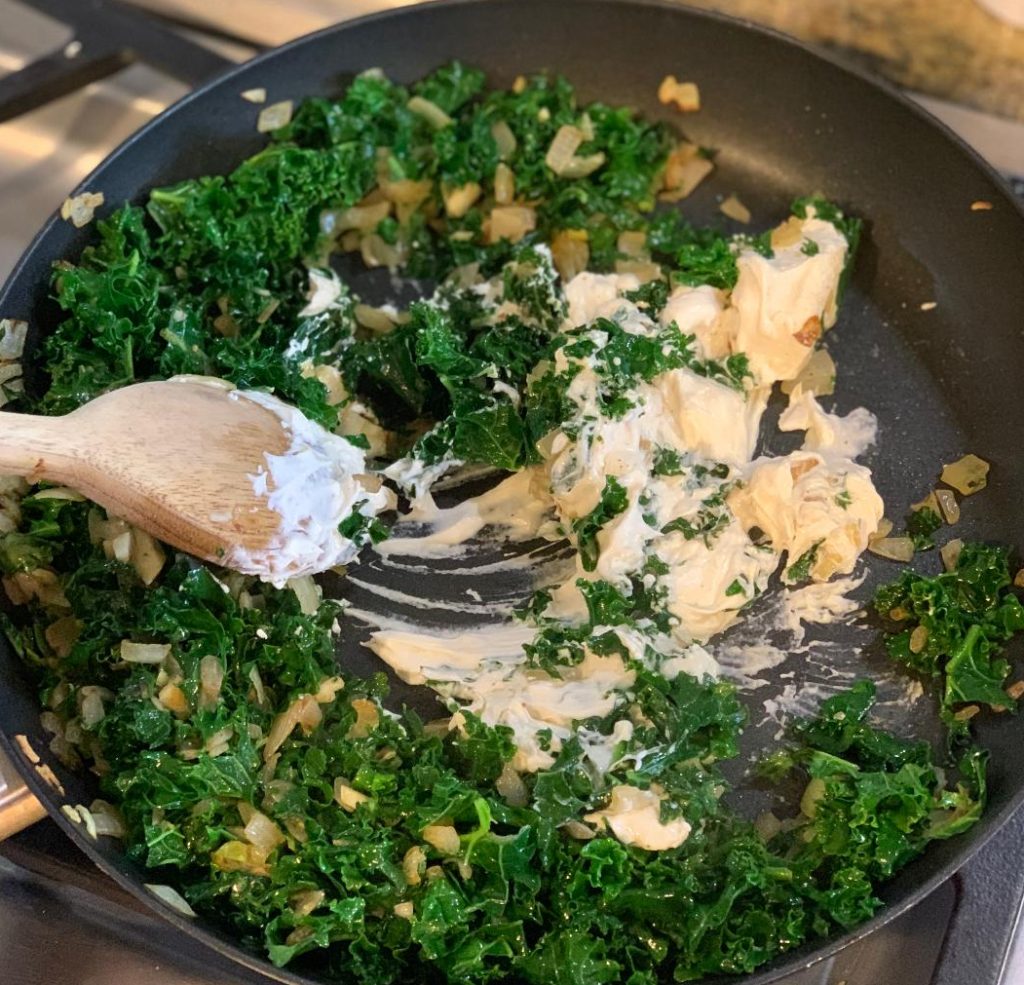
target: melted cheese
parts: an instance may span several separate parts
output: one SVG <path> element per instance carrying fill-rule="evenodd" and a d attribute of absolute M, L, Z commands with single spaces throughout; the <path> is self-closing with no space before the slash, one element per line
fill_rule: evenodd
<path fill-rule="evenodd" d="M 690 834 L 691 825 L 681 817 L 664 822 L 660 820 L 661 800 L 655 792 L 626 785 L 618 785 L 613 788 L 609 805 L 604 809 L 585 815 L 584 820 L 609 829 L 621 843 L 653 851 L 660 851 L 676 847 L 682 844 Z"/>
<path fill-rule="evenodd" d="M 791 246 L 775 249 L 773 258 L 766 258 L 751 248 L 742 250 L 737 259 L 738 279 L 731 296 L 731 325 L 732 351 L 746 353 L 755 380 L 764 383 L 793 379 L 809 360 L 815 339 L 835 322 L 838 285 L 846 261 L 847 245 L 845 237 L 830 223 L 811 218 L 801 223 L 802 240 Z M 816 243 L 818 252 L 811 257 L 801 250 L 804 239 Z"/>

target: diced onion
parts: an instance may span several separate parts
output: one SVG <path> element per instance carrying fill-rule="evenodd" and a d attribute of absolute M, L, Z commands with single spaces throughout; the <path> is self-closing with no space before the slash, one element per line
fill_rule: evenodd
<path fill-rule="evenodd" d="M 914 555 L 914 544 L 910 537 L 885 537 L 873 541 L 869 541 L 868 550 L 877 555 L 892 560 L 906 562 L 911 560 Z"/>
<path fill-rule="evenodd" d="M 311 575 L 305 575 L 289 579 L 286 584 L 294 593 L 299 603 L 301 612 L 305 615 L 313 615 L 318 611 L 321 599 L 321 591 Z"/>
<path fill-rule="evenodd" d="M 486 224 L 488 243 L 493 244 L 497 243 L 504 239 L 512 243 L 518 242 L 528 233 L 536 228 L 536 214 L 533 208 L 525 206 L 496 206 L 491 212 Z"/>
<path fill-rule="evenodd" d="M 158 694 L 159 702 L 178 717 L 183 717 L 188 714 L 190 710 L 187 698 L 183 690 L 175 683 L 168 683 L 162 687 Z"/>
<path fill-rule="evenodd" d="M 513 768 L 510 763 L 506 762 L 503 767 L 502 772 L 495 782 L 495 789 L 509 805 L 515 807 L 525 807 L 529 800 L 529 795 L 526 786 L 518 772 Z"/>
<path fill-rule="evenodd" d="M 517 147 L 517 142 L 514 134 L 507 122 L 503 121 L 498 121 L 491 126 L 491 133 L 497 147 L 499 159 L 507 161 L 514 155 Z"/>
<path fill-rule="evenodd" d="M 102 192 L 95 193 L 85 192 L 76 196 L 67 198 L 62 204 L 60 212 L 61 216 L 64 220 L 69 221 L 77 228 L 82 228 L 92 220 L 96 209 L 104 204 L 105 198 Z"/>
<path fill-rule="evenodd" d="M 664 105 L 674 104 L 681 112 L 697 112 L 700 108 L 700 95 L 698 86 L 692 82 L 680 82 L 672 75 L 668 75 L 662 81 L 658 90 L 658 100 Z"/>
<path fill-rule="evenodd" d="M 940 548 L 940 554 L 944 567 L 946 571 L 953 571 L 957 566 L 963 546 L 963 541 L 958 538 L 949 541 Z"/>
<path fill-rule="evenodd" d="M 442 854 L 448 856 L 453 856 L 459 854 L 461 843 L 457 830 L 452 825 L 427 825 L 422 832 L 423 840 Z"/>
<path fill-rule="evenodd" d="M 893 529 L 893 522 L 887 518 L 883 517 L 879 522 L 876 531 L 868 537 L 868 543 L 888 537 Z"/>
<path fill-rule="evenodd" d="M 244 824 L 245 838 L 267 858 L 277 847 L 285 841 L 285 837 L 276 823 L 267 816 L 244 801 L 239 803 L 238 808 Z"/>
<path fill-rule="evenodd" d="M 28 330 L 28 322 L 23 320 L 5 318 L 0 320 L 0 359 L 7 360 L 17 360 L 22 357 Z"/>
<path fill-rule="evenodd" d="M 354 313 L 357 323 L 363 327 L 381 334 L 385 334 L 393 330 L 396 324 L 386 310 L 360 303 L 355 306 Z M 334 367 L 324 367 L 330 369 Z"/>
<path fill-rule="evenodd" d="M 195 917 L 196 913 L 182 896 L 170 886 L 158 884 L 144 884 L 145 888 L 153 895 L 180 914 L 189 917 Z"/>
<path fill-rule="evenodd" d="M 136 528 L 131 531 L 131 544 L 129 556 L 130 562 L 144 585 L 151 585 L 162 569 L 166 561 L 166 556 L 160 544 L 150 535 L 142 530 Z"/>
<path fill-rule="evenodd" d="M 754 827 L 762 841 L 767 842 L 780 832 L 782 825 L 778 817 L 769 810 L 758 815 L 754 822 Z"/>
<path fill-rule="evenodd" d="M 253 845 L 237 840 L 222 843 L 211 855 L 211 863 L 221 871 L 243 871 L 254 875 L 263 876 L 268 874 L 265 855 Z"/>
<path fill-rule="evenodd" d="M 563 125 L 556 133 L 545 156 L 545 163 L 555 174 L 561 176 L 566 168 L 574 159 L 576 150 L 585 139 L 584 133 L 576 127 L 571 125 Z"/>
<path fill-rule="evenodd" d="M 554 234 L 551 243 L 551 249 L 553 262 L 562 280 L 566 282 L 585 270 L 589 261 L 589 245 L 587 232 L 583 230 L 563 230 Z"/>
<path fill-rule="evenodd" d="M 502 161 L 496 167 L 494 179 L 494 192 L 495 200 L 498 205 L 507 205 L 512 203 L 515 193 L 515 179 L 513 171 Z"/>
<path fill-rule="evenodd" d="M 257 131 L 262 133 L 271 132 L 285 126 L 291 121 L 293 110 L 293 100 L 285 100 L 269 105 L 259 113 L 257 120 Z"/>
<path fill-rule="evenodd" d="M 407 108 L 412 112 L 423 119 L 435 129 L 441 129 L 449 125 L 453 122 L 451 117 L 435 103 L 420 96 L 414 96 L 407 102 Z"/>
<path fill-rule="evenodd" d="M 199 683 L 198 706 L 200 710 L 208 711 L 213 709 L 218 703 L 225 674 L 224 666 L 219 657 L 212 655 L 206 655 L 200 660 L 199 669 Z"/>
<path fill-rule="evenodd" d="M 961 513 L 959 504 L 953 491 L 945 489 L 939 489 L 935 491 L 935 495 L 938 505 L 938 511 L 941 513 L 947 524 L 951 525 L 955 524 L 959 521 Z"/>
<path fill-rule="evenodd" d="M 87 729 L 92 729 L 103 720 L 105 713 L 103 702 L 103 692 L 100 688 L 93 686 L 87 686 L 79 689 L 80 707 L 80 717 L 82 726 Z"/>
<path fill-rule="evenodd" d="M 289 900 L 292 909 L 297 915 L 304 916 L 310 914 L 322 903 L 325 898 L 325 894 L 322 890 L 314 889 L 307 889 L 293 893 Z"/>
<path fill-rule="evenodd" d="M 560 177 L 568 179 L 579 179 L 588 176 L 598 170 L 607 161 L 604 152 L 598 152 L 583 157 L 575 156 L 558 172 Z"/>
<path fill-rule="evenodd" d="M 390 270 L 396 270 L 402 263 L 404 259 L 404 251 L 401 245 L 387 243 L 378 233 L 370 233 L 361 237 L 359 245 L 360 254 L 366 266 L 372 269 L 381 266 L 385 266 Z"/>
<path fill-rule="evenodd" d="M 131 558 L 132 538 L 131 531 L 127 531 L 110 540 L 110 551 L 113 558 L 122 563 L 129 563 Z"/>
<path fill-rule="evenodd" d="M 748 224 L 751 220 L 751 215 L 750 211 L 738 198 L 735 194 L 731 194 L 720 203 L 719 208 L 722 213 L 728 217 L 743 224 Z"/>
<path fill-rule="evenodd" d="M 57 657 L 62 658 L 67 657 L 82 631 L 83 625 L 80 621 L 71 616 L 66 616 L 59 619 L 47 627 L 44 634 L 45 638 Z"/>
<path fill-rule="evenodd" d="M 51 487 L 53 488 L 42 489 L 32 495 L 31 499 L 36 500 L 58 500 L 76 502 L 81 502 L 85 501 L 85 497 L 80 493 L 75 490 L 68 487 Z"/>
<path fill-rule="evenodd" d="M 663 272 L 660 266 L 652 261 L 643 260 L 618 259 L 615 263 L 615 269 L 617 274 L 631 274 L 637 277 L 641 283 L 645 283 L 663 278 Z"/>
<path fill-rule="evenodd" d="M 911 505 L 911 511 L 918 512 L 928 508 L 938 515 L 940 509 L 936 493 L 935 491 L 931 491 L 920 501 Z"/>
<path fill-rule="evenodd" d="M 322 722 L 322 712 L 313 695 L 305 694 L 295 699 L 284 712 L 280 713 L 273 721 L 263 751 L 263 757 L 266 762 L 275 754 L 297 725 L 301 726 L 307 735 Z"/>
<path fill-rule="evenodd" d="M 927 644 L 930 633 L 928 629 L 925 625 L 919 625 L 911 632 L 908 643 L 908 647 L 911 653 L 917 654 L 922 652 Z"/>
<path fill-rule="evenodd" d="M 382 192 L 388 200 L 398 205 L 404 205 L 414 207 L 419 205 L 430 195 L 433 185 L 429 179 L 417 181 L 410 179 L 391 180 L 385 177 L 378 176 L 378 182 Z"/>
<path fill-rule="evenodd" d="M 402 866 L 407 885 L 415 886 L 420 884 L 426 867 L 426 854 L 420 846 L 411 846 L 403 858 Z"/>
<path fill-rule="evenodd" d="M 376 229 L 380 222 L 390 215 L 392 203 L 386 199 L 377 203 L 352 206 L 340 213 L 337 217 L 335 228 L 339 233 L 353 229 L 366 232 Z"/>
<path fill-rule="evenodd" d="M 569 820 L 561 826 L 568 836 L 576 840 L 583 841 L 591 840 L 595 837 L 595 833 L 594 829 L 579 821 L 575 820 Z"/>
<path fill-rule="evenodd" d="M 341 778 L 336 778 L 333 785 L 334 797 L 338 804 L 346 811 L 353 812 L 362 804 L 367 802 L 370 798 L 365 794 L 353 788 Z"/>
<path fill-rule="evenodd" d="M 617 241 L 617 251 L 627 257 L 648 259 L 646 232 L 640 231 L 627 231 L 620 232 Z"/>
<path fill-rule="evenodd" d="M 231 726 L 226 726 L 209 736 L 204 743 L 203 750 L 210 758 L 215 758 L 227 752 L 230 747 L 230 741 L 234 735 L 234 728 Z"/>
<path fill-rule="evenodd" d="M 363 698 L 352 699 L 351 705 L 357 716 L 355 721 L 348 731 L 345 738 L 352 739 L 364 738 L 379 725 L 379 715 L 377 707 L 374 702 Z"/>
<path fill-rule="evenodd" d="M 814 818 L 816 814 L 819 801 L 822 799 L 826 791 L 825 782 L 820 778 L 814 776 L 808 783 L 801 798 L 800 804 L 800 808 L 803 814 L 809 818 Z"/>
<path fill-rule="evenodd" d="M 339 676 L 331 676 L 323 679 L 319 684 L 317 692 L 313 696 L 314 700 L 319 704 L 328 704 L 334 701 L 337 694 L 344 689 L 344 680 Z"/>
<path fill-rule="evenodd" d="M 120 838 L 124 837 L 126 833 L 126 827 L 120 811 L 113 805 L 105 801 L 97 799 L 92 802 L 89 809 L 93 817 L 96 833 L 101 836 Z"/>
<path fill-rule="evenodd" d="M 803 224 L 800 218 L 793 216 L 772 230 L 770 237 L 770 242 L 772 249 L 780 249 L 794 246 L 801 242 L 803 235 Z"/>
<path fill-rule="evenodd" d="M 965 496 L 971 495 L 985 488 L 990 467 L 989 463 L 975 455 L 969 454 L 951 464 L 944 465 L 941 475 L 941 480 Z"/>
<path fill-rule="evenodd" d="M 482 193 L 481 185 L 476 182 L 469 182 L 457 187 L 442 186 L 442 195 L 446 214 L 451 218 L 463 218 Z"/>
<path fill-rule="evenodd" d="M 266 692 L 258 669 L 255 665 L 251 667 L 249 674 L 249 679 L 252 683 L 257 705 L 262 707 L 266 705 Z"/>
<path fill-rule="evenodd" d="M 286 829 L 291 837 L 303 844 L 307 842 L 309 837 L 306 828 L 304 818 L 291 816 L 284 819 L 284 824 Z"/>
<path fill-rule="evenodd" d="M 172 653 L 170 644 L 138 643 L 125 640 L 120 643 L 120 659 L 128 663 L 151 664 L 159 664 Z"/>
<path fill-rule="evenodd" d="M 664 189 L 660 196 L 663 201 L 675 202 L 689 196 L 695 189 L 714 169 L 714 164 L 710 159 L 699 153 L 699 148 L 694 144 L 684 143 L 678 146 L 668 158 L 662 180 Z"/>

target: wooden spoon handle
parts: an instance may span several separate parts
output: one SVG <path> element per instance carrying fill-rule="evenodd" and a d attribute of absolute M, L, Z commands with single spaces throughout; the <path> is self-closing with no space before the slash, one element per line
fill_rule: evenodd
<path fill-rule="evenodd" d="M 70 433 L 63 418 L 0 412 L 0 475 L 19 475 L 37 481 L 43 479 L 60 482 L 68 481 L 73 473 L 77 457 L 73 443 L 69 441 Z M 78 440 L 86 440 L 83 435 Z"/>

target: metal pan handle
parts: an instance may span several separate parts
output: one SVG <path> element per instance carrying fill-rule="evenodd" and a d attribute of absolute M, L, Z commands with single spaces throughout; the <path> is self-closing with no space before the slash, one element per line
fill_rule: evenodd
<path fill-rule="evenodd" d="M 2 751 L 0 751 L 0 842 L 44 817 L 47 811 L 32 794 Z"/>
<path fill-rule="evenodd" d="M 220 74 L 235 63 L 164 24 L 153 14 L 140 13 L 112 0 L 20 0 L 25 4 L 70 26 L 75 38 L 61 48 L 0 79 L 0 124 L 113 74 L 136 62 L 141 61 L 193 87 Z"/>

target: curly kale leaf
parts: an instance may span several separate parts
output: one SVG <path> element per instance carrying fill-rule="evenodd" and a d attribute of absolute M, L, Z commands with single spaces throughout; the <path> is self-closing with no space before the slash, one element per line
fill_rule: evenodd
<path fill-rule="evenodd" d="M 906 524 L 907 534 L 911 537 L 916 551 L 922 551 L 931 549 L 935 547 L 934 534 L 942 527 L 942 518 L 929 506 L 910 512 Z"/>
<path fill-rule="evenodd" d="M 608 475 L 598 503 L 590 513 L 573 521 L 573 530 L 576 536 L 577 548 L 585 571 L 595 570 L 600 553 L 597 537 L 603 527 L 616 517 L 625 512 L 629 504 L 628 490 L 613 476 Z"/>
<path fill-rule="evenodd" d="M 980 703 L 1004 710 L 1013 707 L 1013 701 L 1003 689 L 1010 665 L 1001 655 L 1006 642 L 1024 629 L 1024 607 L 1012 590 L 1007 549 L 977 543 L 964 545 L 954 570 L 927 577 L 907 570 L 896 582 L 878 589 L 874 603 L 877 612 L 891 621 L 886 640 L 887 651 L 895 660 L 919 672 L 941 679 L 943 715 L 956 733 L 966 732 L 966 724 L 955 716 L 955 707 L 965 703 Z"/>

